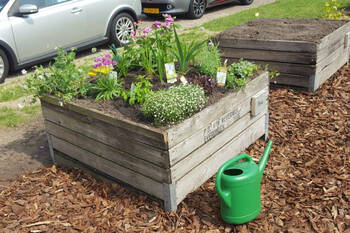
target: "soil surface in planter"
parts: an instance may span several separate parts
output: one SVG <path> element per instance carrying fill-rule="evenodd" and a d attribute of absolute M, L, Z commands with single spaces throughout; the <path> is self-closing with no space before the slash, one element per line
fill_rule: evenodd
<path fill-rule="evenodd" d="M 233 27 L 219 34 L 218 37 L 223 36 L 226 38 L 239 39 L 264 40 L 280 40 L 303 41 L 319 43 L 322 38 L 328 35 L 350 21 L 344 20 L 313 19 L 296 19 L 292 18 L 272 19 L 260 18 L 241 25 Z"/>
<path fill-rule="evenodd" d="M 261 188 L 262 212 L 256 220 L 246 224 L 235 226 L 224 223 L 220 217 L 219 200 L 215 190 L 215 177 L 213 177 L 191 194 L 180 204 L 176 213 L 169 214 L 162 209 L 160 202 L 130 188 L 119 184 L 109 184 L 98 181 L 81 171 L 54 167 L 41 169 L 22 175 L 0 191 L 0 232 L 192 232 L 208 232 L 212 233 L 225 232 L 238 232 L 242 233 L 257 232 L 281 232 L 300 233 L 323 232 L 350 232 L 350 115 L 350 66 L 345 66 L 313 93 L 274 88 L 270 90 L 269 104 L 270 116 L 270 138 L 274 143 L 264 175 Z M 259 160 L 266 142 L 259 140 L 245 151 Z M 20 128 L 22 134 L 29 134 L 31 130 Z M 39 131 L 44 129 L 43 123 L 36 125 Z M 0 131 L 0 135 L 9 135 L 8 131 Z M 20 139 L 17 144 L 23 143 Z"/>
<path fill-rule="evenodd" d="M 167 128 L 171 126 L 157 126 L 153 124 L 150 120 L 145 118 L 142 114 L 141 110 L 141 106 L 139 104 L 131 105 L 123 101 L 122 96 L 116 100 L 100 100 L 96 102 L 92 99 L 88 98 L 84 99 L 77 99 L 73 101 L 75 103 L 85 107 L 93 109 L 98 110 L 109 115 L 117 117 L 124 117 L 128 119 L 136 122 L 154 126 L 154 127 Z M 230 93 L 238 91 L 231 89 L 227 89 L 220 87 L 214 86 L 211 93 L 206 93 L 206 96 L 208 99 L 205 107 L 209 106 L 217 102 L 222 98 Z M 165 89 L 170 87 L 174 85 L 179 85 L 180 81 L 174 84 L 161 83 L 157 78 L 152 81 L 152 90 L 156 91 L 161 89 Z M 124 87 L 128 90 L 133 82 L 137 80 L 133 77 L 126 77 Z M 253 79 L 264 72 L 263 71 L 256 71 L 252 78 Z M 194 75 L 198 74 L 194 72 L 190 72 L 186 77 L 187 79 Z"/>

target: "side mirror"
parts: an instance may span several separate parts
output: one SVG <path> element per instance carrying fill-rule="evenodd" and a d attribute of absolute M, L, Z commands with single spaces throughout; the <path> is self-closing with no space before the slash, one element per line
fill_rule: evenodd
<path fill-rule="evenodd" d="M 30 14 L 37 13 L 38 11 L 38 7 L 36 5 L 30 4 L 25 4 L 21 6 L 20 5 L 19 12 L 21 14 Z"/>

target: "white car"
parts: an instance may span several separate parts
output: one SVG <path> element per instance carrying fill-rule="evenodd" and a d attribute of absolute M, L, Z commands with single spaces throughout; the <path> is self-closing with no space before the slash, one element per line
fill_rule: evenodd
<path fill-rule="evenodd" d="M 0 83 L 2 83 L 10 70 L 17 70 L 49 59 L 56 55 L 57 47 L 68 48 L 74 47 L 79 49 L 85 47 L 102 43 L 109 41 L 119 46 L 128 43 L 128 36 L 134 29 L 134 22 L 137 21 L 141 13 L 141 0 L 0 0 Z"/>

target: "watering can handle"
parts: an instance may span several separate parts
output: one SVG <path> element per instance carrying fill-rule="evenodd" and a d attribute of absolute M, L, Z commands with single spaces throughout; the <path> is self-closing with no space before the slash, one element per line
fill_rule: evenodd
<path fill-rule="evenodd" d="M 217 174 L 216 181 L 216 188 L 219 195 L 224 201 L 227 206 L 230 207 L 231 207 L 231 203 L 229 199 L 229 194 L 227 191 L 223 191 L 221 187 L 221 183 L 222 175 L 227 167 L 243 159 L 245 159 L 249 161 L 249 162 L 253 162 L 252 158 L 247 154 L 241 154 L 237 156 L 223 164 L 219 169 Z"/>

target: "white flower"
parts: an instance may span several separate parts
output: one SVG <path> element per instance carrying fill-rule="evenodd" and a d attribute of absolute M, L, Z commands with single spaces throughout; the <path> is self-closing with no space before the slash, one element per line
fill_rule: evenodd
<path fill-rule="evenodd" d="M 28 86 L 26 85 L 21 86 L 23 87 L 23 89 L 27 90 L 28 88 Z"/>
<path fill-rule="evenodd" d="M 42 79 L 44 78 L 43 75 L 39 75 L 39 78 Z"/>
<path fill-rule="evenodd" d="M 60 100 L 58 104 L 60 104 L 58 105 L 62 107 L 63 106 L 63 102 L 61 101 Z"/>
<path fill-rule="evenodd" d="M 28 72 L 24 69 L 21 70 L 22 75 L 28 74 L 26 73 Z"/>
<path fill-rule="evenodd" d="M 24 107 L 22 104 L 17 104 L 18 108 L 21 109 Z"/>
<path fill-rule="evenodd" d="M 257 18 L 259 16 L 259 12 L 258 11 L 255 15 Z"/>

